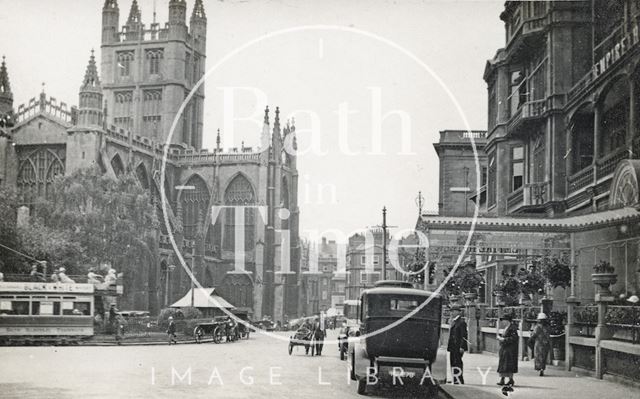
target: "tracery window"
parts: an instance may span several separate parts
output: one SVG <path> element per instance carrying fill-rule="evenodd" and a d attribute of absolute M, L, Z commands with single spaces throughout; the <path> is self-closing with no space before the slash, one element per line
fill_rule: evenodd
<path fill-rule="evenodd" d="M 53 192 L 54 177 L 64 175 L 64 159 L 60 156 L 64 156 L 62 152 L 46 148 L 41 148 L 30 152 L 24 159 L 21 159 L 17 181 L 18 192 L 23 203 L 26 204 L 33 204 L 38 197 L 42 197 L 49 198 Z"/>
<path fill-rule="evenodd" d="M 125 91 L 123 92 L 116 92 L 115 95 L 114 120 L 114 124 L 119 128 L 129 131 L 132 130 L 133 125 L 132 122 L 132 113 L 133 93 L 130 91 Z"/>
<path fill-rule="evenodd" d="M 134 55 L 133 51 L 128 51 L 124 52 L 117 52 L 117 59 L 118 63 L 117 67 L 119 71 L 119 77 L 124 78 L 131 76 L 131 66 L 134 59 Z"/>
<path fill-rule="evenodd" d="M 243 206 L 255 205 L 256 201 L 254 190 L 250 183 L 244 175 L 239 174 L 234 178 L 225 191 L 224 201 L 224 205 Z M 235 211 L 238 209 L 228 208 L 225 213 L 223 248 L 230 251 L 234 250 L 235 246 L 235 232 L 236 228 L 235 221 Z M 255 208 L 244 208 L 245 250 L 251 250 L 255 244 Z"/>
<path fill-rule="evenodd" d="M 162 49 L 154 49 L 152 50 L 147 50 L 145 55 L 147 60 L 148 70 L 149 75 L 156 75 L 160 74 L 161 70 L 161 64 L 163 57 L 164 53 Z"/>
<path fill-rule="evenodd" d="M 209 204 L 210 194 L 205 182 L 200 176 L 194 175 L 188 181 L 186 187 L 193 187 L 193 189 L 183 190 L 181 194 L 181 198 L 183 210 L 183 219 L 184 237 L 187 239 L 194 239 L 198 231 L 198 224 L 202 222 L 200 219 L 206 217 L 206 211 Z"/>
<path fill-rule="evenodd" d="M 155 90 L 145 90 L 143 97 L 144 98 L 143 105 L 143 132 L 146 137 L 157 138 L 161 130 L 162 96 L 162 90 L 153 89 Z"/>
<path fill-rule="evenodd" d="M 110 163 L 113 170 L 116 176 L 121 176 L 124 172 L 124 165 L 119 155 L 117 153 L 112 159 Z"/>

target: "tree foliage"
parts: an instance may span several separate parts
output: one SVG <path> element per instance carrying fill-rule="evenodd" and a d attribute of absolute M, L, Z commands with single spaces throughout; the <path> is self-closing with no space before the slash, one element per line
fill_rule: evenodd
<path fill-rule="evenodd" d="M 44 225 L 69 237 L 71 241 L 78 244 L 81 248 L 79 260 L 84 266 L 96 266 L 103 263 L 110 263 L 120 271 L 131 272 L 137 264 L 152 256 L 157 218 L 148 194 L 138 183 L 134 174 L 125 174 L 116 179 L 104 175 L 97 167 L 77 171 L 58 180 L 52 198 L 40 207 L 39 215 Z"/>

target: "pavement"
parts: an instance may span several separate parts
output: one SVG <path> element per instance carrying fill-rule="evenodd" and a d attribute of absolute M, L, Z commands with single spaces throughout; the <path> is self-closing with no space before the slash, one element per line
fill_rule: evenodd
<path fill-rule="evenodd" d="M 562 368 L 548 365 L 544 376 L 540 377 L 535 369 L 533 360 L 520 362 L 518 366 L 519 372 L 514 375 L 515 384 L 513 392 L 503 395 L 501 391 L 501 387 L 496 385 L 499 378 L 496 372 L 498 360 L 497 355 L 491 354 L 467 354 L 463 356 L 465 385 L 441 384 L 441 390 L 450 399 L 492 399 L 509 397 L 515 399 L 565 398 L 596 399 L 606 398 L 627 399 L 635 399 L 640 398 L 640 388 L 594 378 L 578 372 L 567 372 Z M 445 351 L 441 350 L 438 355 L 439 360 L 445 361 Z"/>

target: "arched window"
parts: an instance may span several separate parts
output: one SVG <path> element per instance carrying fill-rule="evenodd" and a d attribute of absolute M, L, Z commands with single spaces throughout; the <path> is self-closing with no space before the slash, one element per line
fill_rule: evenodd
<path fill-rule="evenodd" d="M 607 92 L 602 101 L 601 136 L 599 157 L 605 156 L 619 148 L 625 146 L 626 138 L 627 124 L 629 112 L 629 84 L 627 79 L 621 78 L 614 83 Z"/>
<path fill-rule="evenodd" d="M 113 170 L 116 176 L 117 177 L 118 177 L 124 173 L 124 165 L 119 155 L 117 153 L 112 159 L 110 163 Z"/>
<path fill-rule="evenodd" d="M 238 174 L 231 182 L 226 189 L 224 197 L 224 204 L 227 206 L 242 206 L 255 205 L 256 201 L 255 194 L 252 186 L 244 175 Z M 225 209 L 224 235 L 223 248 L 229 251 L 233 251 L 235 247 L 235 232 L 236 228 L 235 221 L 235 213 L 236 209 Z M 255 244 L 255 208 L 244 208 L 245 250 L 252 250 Z"/>
<path fill-rule="evenodd" d="M 198 230 L 198 224 L 202 222 L 201 218 L 206 217 L 206 211 L 209 204 L 210 194 L 207 186 L 204 180 L 199 175 L 193 175 L 188 181 L 186 187 L 193 187 L 193 189 L 186 189 L 181 192 L 181 199 L 183 211 L 183 217 L 184 237 L 187 239 L 194 239 Z"/>
<path fill-rule="evenodd" d="M 140 163 L 136 169 L 136 175 L 138 180 L 140 184 L 145 190 L 149 188 L 149 184 L 148 175 L 145 167 L 143 163 Z"/>
<path fill-rule="evenodd" d="M 289 196 L 289 192 L 287 180 L 284 178 L 282 179 L 281 196 L 281 204 L 282 208 L 291 211 L 290 206 Z M 289 229 L 290 222 L 290 218 L 286 218 L 281 220 L 282 229 L 287 230 Z"/>
<path fill-rule="evenodd" d="M 594 155 L 594 114 L 590 107 L 585 106 L 574 115 L 571 121 L 571 173 L 576 173 L 583 169 L 588 167 L 592 164 Z"/>
<path fill-rule="evenodd" d="M 36 198 L 41 197 L 49 198 L 53 191 L 53 184 L 56 176 L 64 175 L 64 163 L 56 153 L 50 149 L 42 148 L 31 152 L 24 157 L 18 156 L 21 158 L 17 180 L 17 185 L 19 194 L 23 203 L 28 204 L 33 204 Z"/>

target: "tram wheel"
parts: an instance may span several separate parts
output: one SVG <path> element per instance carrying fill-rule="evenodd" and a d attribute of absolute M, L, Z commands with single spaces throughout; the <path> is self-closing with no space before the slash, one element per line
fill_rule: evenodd
<path fill-rule="evenodd" d="M 224 331 L 222 328 L 218 327 L 217 327 L 214 329 L 213 338 L 214 343 L 219 344 L 222 340 L 224 336 Z"/>

